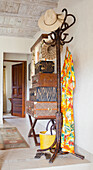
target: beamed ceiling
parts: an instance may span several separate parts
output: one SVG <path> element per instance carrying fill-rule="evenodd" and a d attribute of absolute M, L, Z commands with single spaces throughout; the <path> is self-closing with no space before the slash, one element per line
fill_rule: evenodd
<path fill-rule="evenodd" d="M 40 30 L 38 26 L 38 20 L 41 15 L 48 9 L 52 8 L 56 8 L 58 3 L 58 0 L 0 0 L 0 36 L 9 36 L 20 37 L 33 38 L 34 35 Z"/>

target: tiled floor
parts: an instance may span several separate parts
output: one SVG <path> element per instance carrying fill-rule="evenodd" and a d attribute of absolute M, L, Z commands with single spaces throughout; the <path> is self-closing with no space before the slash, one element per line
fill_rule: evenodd
<path fill-rule="evenodd" d="M 35 159 L 34 157 L 39 147 L 35 146 L 33 138 L 28 138 L 28 132 L 30 128 L 30 126 L 29 122 L 28 117 L 24 118 L 21 118 L 9 116 L 5 116 L 4 120 L 4 124 L 1 126 L 7 127 L 5 126 L 10 126 L 17 127 L 19 131 L 24 138 L 27 142 L 29 144 L 30 148 L 28 148 L 22 149 L 24 148 L 18 149 L 4 150 L 0 150 L 0 169 L 3 170 L 12 170 L 27 169 L 38 168 L 42 168 L 42 170 L 43 170 L 44 167 L 52 167 L 53 169 L 53 166 L 62 166 L 76 164 L 89 163 L 89 161 L 85 159 L 83 160 L 80 159 L 70 154 L 64 155 L 65 156 L 59 155 L 57 156 L 55 160 L 51 165 L 48 160 L 46 160 L 45 156 L 43 156 L 39 159 Z M 41 129 L 42 128 L 40 123 L 38 121 L 37 126 L 37 130 L 40 131 Z"/>

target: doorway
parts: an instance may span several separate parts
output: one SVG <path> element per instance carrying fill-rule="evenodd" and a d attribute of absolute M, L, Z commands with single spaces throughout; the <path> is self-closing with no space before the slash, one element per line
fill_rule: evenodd
<path fill-rule="evenodd" d="M 27 81 L 27 61 L 8 60 L 4 60 L 4 64 L 7 63 L 8 63 L 8 69 L 10 68 L 10 72 L 9 70 L 6 70 L 6 72 L 5 76 L 6 82 L 5 82 L 7 86 L 6 93 L 6 109 L 5 109 L 7 113 L 11 113 L 9 114 L 13 116 L 25 117 L 25 103 L 26 97 Z M 5 89 L 4 85 L 3 88 Z M 10 82 L 10 86 L 9 84 Z M 14 68 L 16 69 L 13 69 Z M 8 71 L 8 74 L 7 72 Z M 9 75 L 10 74 L 12 75 Z"/>

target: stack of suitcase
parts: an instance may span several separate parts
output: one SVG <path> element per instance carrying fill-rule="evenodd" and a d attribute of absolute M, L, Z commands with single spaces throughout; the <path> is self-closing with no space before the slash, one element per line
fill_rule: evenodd
<path fill-rule="evenodd" d="M 26 110 L 35 118 L 48 118 L 50 119 L 55 118 L 55 114 L 57 110 L 57 74 L 54 73 L 54 62 L 52 61 L 39 61 L 39 62 L 35 64 L 35 74 L 36 75 L 32 76 L 32 88 L 29 89 L 29 100 L 31 100 L 27 103 L 26 104 Z"/>

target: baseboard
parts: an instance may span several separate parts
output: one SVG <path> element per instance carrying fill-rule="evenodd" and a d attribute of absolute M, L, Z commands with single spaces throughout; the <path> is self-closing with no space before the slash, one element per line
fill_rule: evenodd
<path fill-rule="evenodd" d="M 53 167 L 55 166 L 52 167 L 40 168 L 36 168 L 32 169 L 34 168 L 30 169 L 23 169 L 26 170 L 57 170 L 55 169 L 60 170 L 93 170 L 93 164 L 92 163 L 90 164 L 86 164 L 72 165 L 61 166 L 57 166 Z"/>
<path fill-rule="evenodd" d="M 3 120 L 0 120 L 0 125 L 3 125 Z"/>
<path fill-rule="evenodd" d="M 80 154 L 84 156 L 85 156 L 86 159 L 92 163 L 93 163 L 93 154 L 85 150 L 77 145 L 75 145 L 75 152 Z"/>

